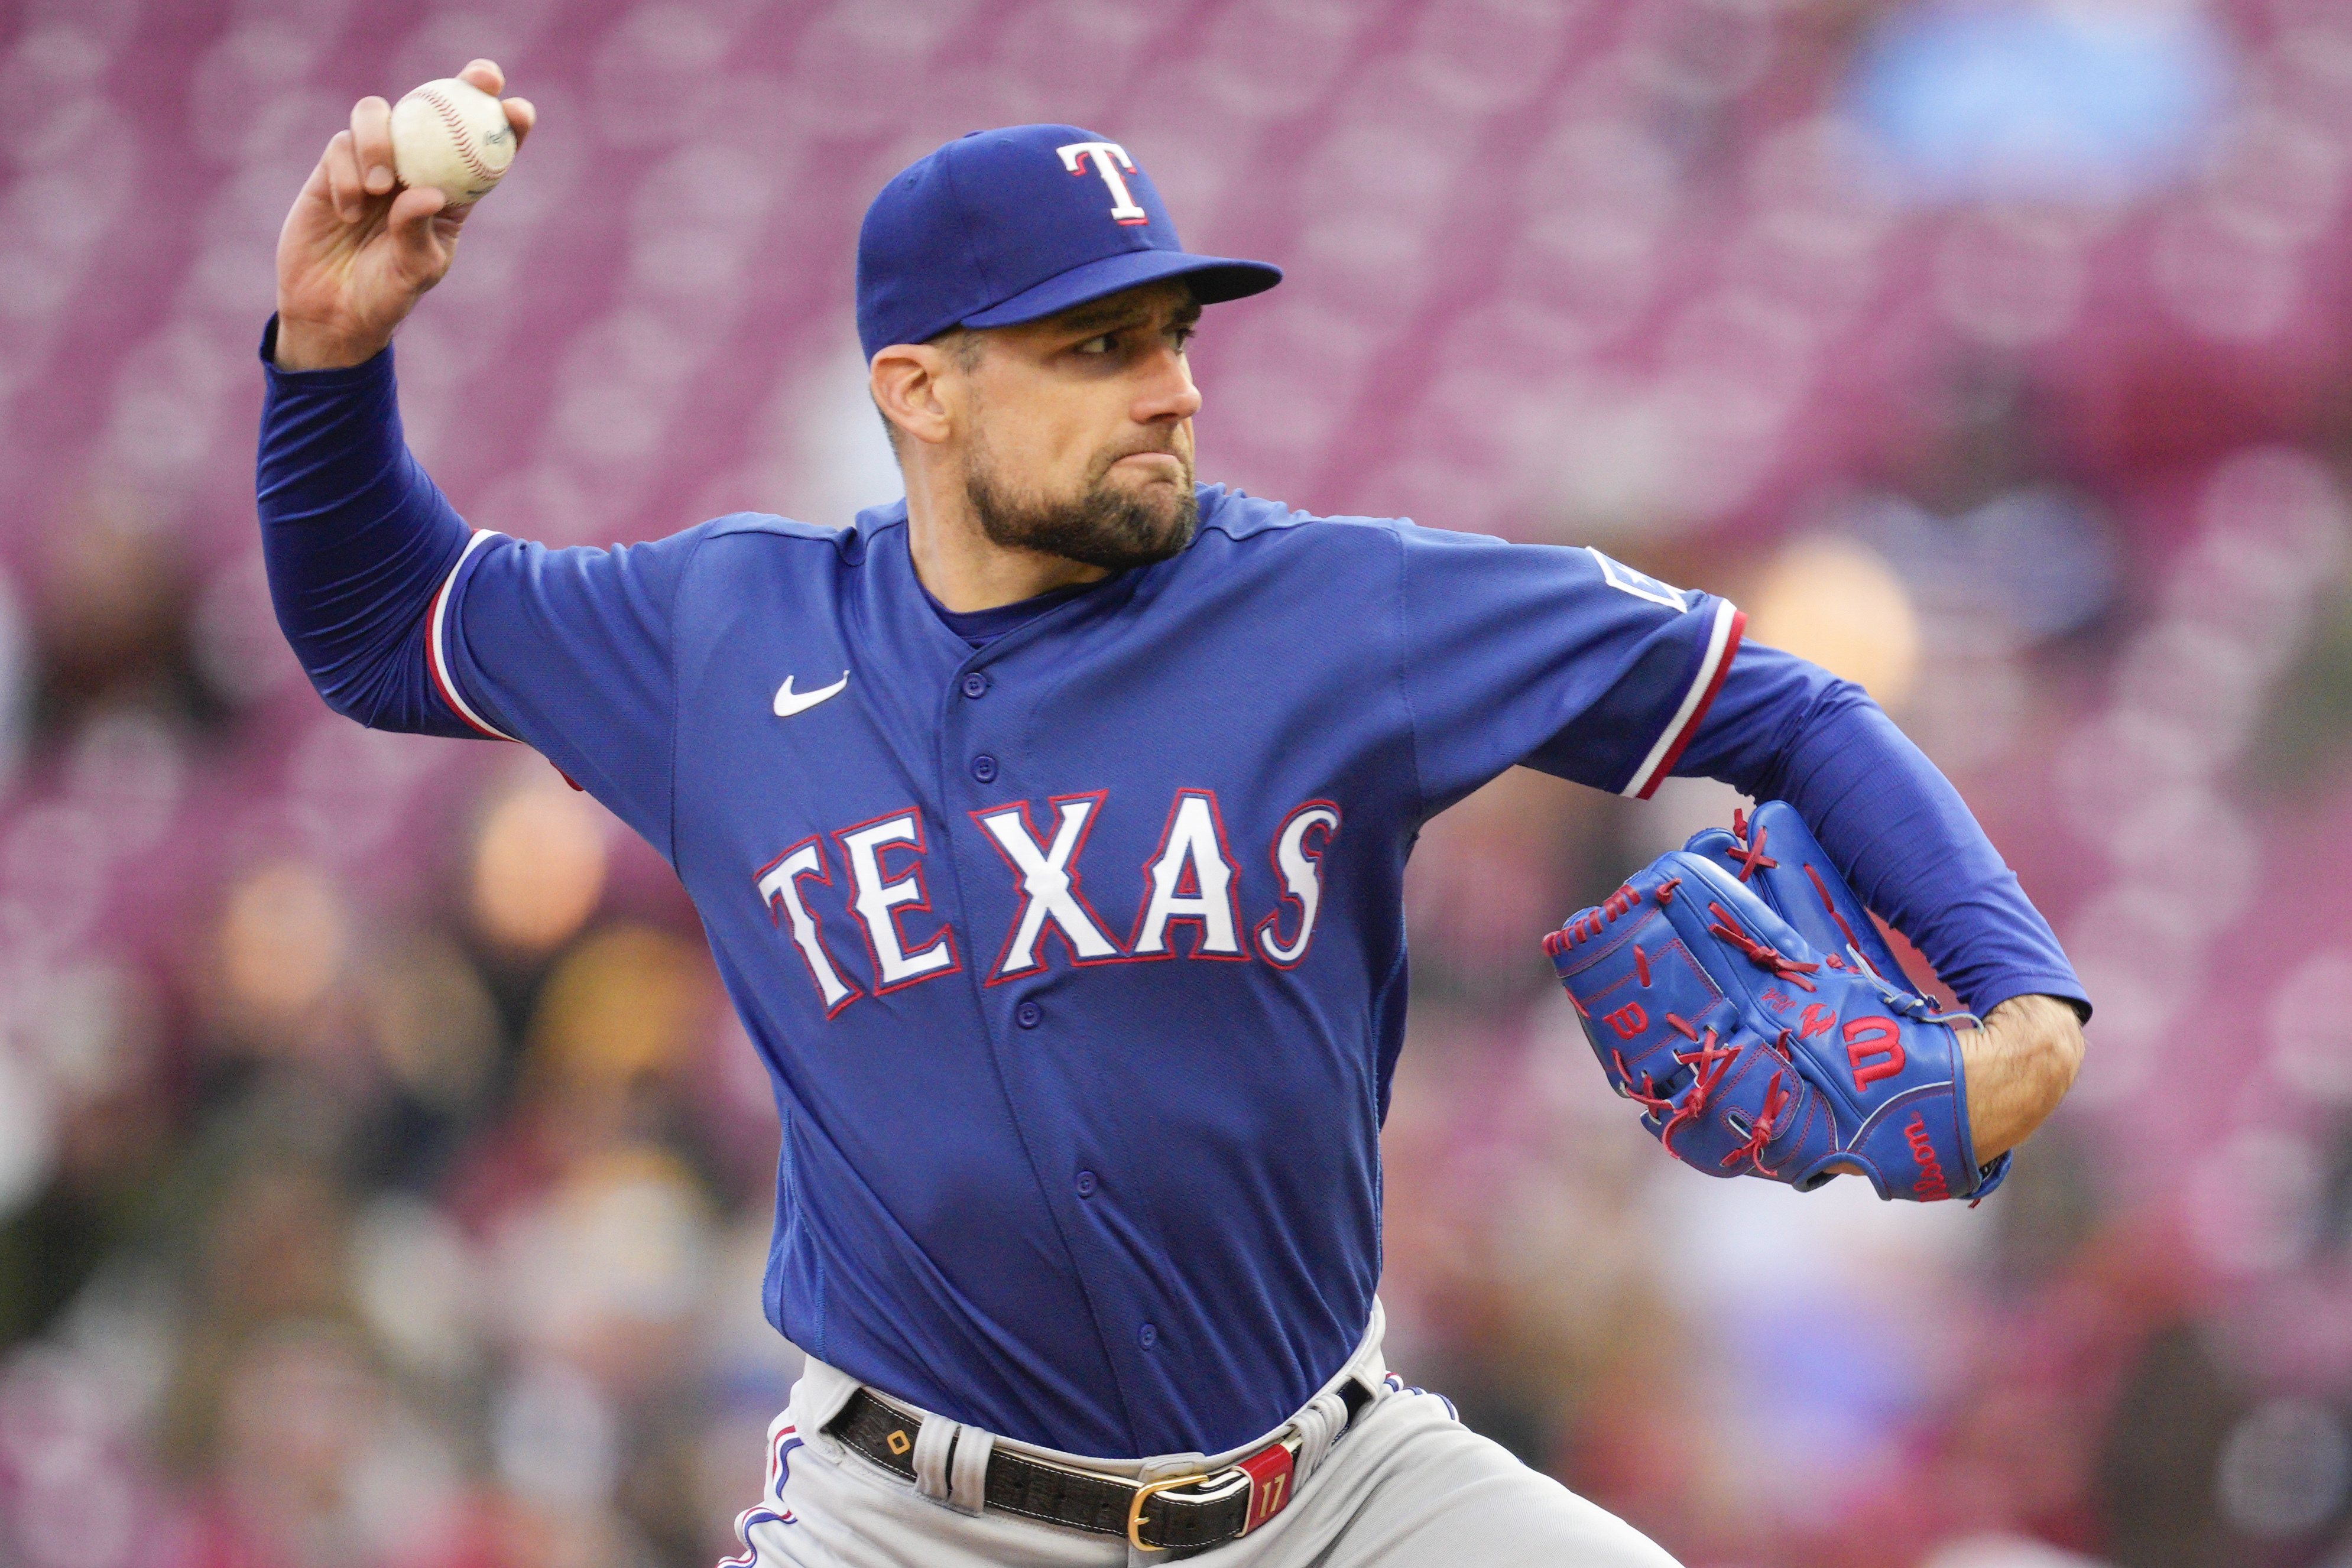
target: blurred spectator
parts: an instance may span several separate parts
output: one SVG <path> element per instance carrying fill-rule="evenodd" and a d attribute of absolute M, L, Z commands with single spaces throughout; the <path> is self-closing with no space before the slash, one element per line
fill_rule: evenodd
<path fill-rule="evenodd" d="M 131 704 L 170 715 L 208 716 L 212 702 L 192 664 L 187 622 L 190 591 L 179 541 L 148 508 L 127 494 L 96 488 L 69 505 L 40 537 L 44 551 L 34 622 L 38 677 L 33 720 L 37 735 L 65 733 L 79 716 L 106 706 Z"/>

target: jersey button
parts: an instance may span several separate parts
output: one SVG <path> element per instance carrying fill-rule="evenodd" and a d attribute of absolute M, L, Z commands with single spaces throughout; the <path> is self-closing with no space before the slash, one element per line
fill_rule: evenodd
<path fill-rule="evenodd" d="M 962 678 L 960 688 L 967 698 L 977 699 L 985 694 L 990 685 L 988 677 L 980 672 L 975 671 L 966 674 Z"/>
<path fill-rule="evenodd" d="M 1044 1016 L 1042 1007 L 1033 1000 L 1021 1002 L 1015 1010 L 1015 1019 L 1019 1026 L 1024 1029 L 1034 1029 L 1041 1023 Z"/>
<path fill-rule="evenodd" d="M 1075 1186 L 1079 1197 L 1089 1197 L 1097 1191 L 1097 1180 L 1096 1174 L 1090 1170 L 1082 1169 L 1076 1173 Z"/>
<path fill-rule="evenodd" d="M 997 760 L 992 755 L 983 753 L 976 756 L 971 759 L 970 769 L 971 776 L 978 781 L 984 784 L 992 782 L 998 777 L 999 769 Z"/>
<path fill-rule="evenodd" d="M 1153 1323 L 1147 1322 L 1140 1325 L 1138 1335 L 1138 1343 L 1143 1350 L 1150 1351 L 1155 1346 L 1159 1336 L 1159 1332 Z"/>

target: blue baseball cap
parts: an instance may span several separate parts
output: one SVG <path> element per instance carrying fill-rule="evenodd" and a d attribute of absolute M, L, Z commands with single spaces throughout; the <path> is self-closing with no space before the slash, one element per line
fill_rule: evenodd
<path fill-rule="evenodd" d="M 1281 269 L 1267 263 L 1187 254 L 1151 182 L 1123 147 L 1092 131 L 1068 125 L 1041 124 L 971 132 L 944 145 L 892 178 L 868 208 L 861 229 L 857 270 L 857 326 L 866 358 L 891 344 L 922 342 L 953 327 L 986 328 L 1032 321 L 1104 296 L 1164 278 L 1185 277 L 1204 305 L 1256 294 L 1282 280 Z"/>

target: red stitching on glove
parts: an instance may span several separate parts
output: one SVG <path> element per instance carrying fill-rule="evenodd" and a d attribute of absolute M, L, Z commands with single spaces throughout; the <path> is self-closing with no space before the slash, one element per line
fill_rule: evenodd
<path fill-rule="evenodd" d="M 1643 949 L 1637 944 L 1633 947 L 1634 963 L 1640 985 L 1647 988 L 1652 983 L 1650 966 Z"/>

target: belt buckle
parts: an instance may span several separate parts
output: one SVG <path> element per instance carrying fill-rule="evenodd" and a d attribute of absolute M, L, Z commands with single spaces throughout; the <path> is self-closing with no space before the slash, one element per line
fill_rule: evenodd
<path fill-rule="evenodd" d="M 1159 1492 L 1207 1482 L 1229 1476 L 1244 1479 L 1250 1490 L 1243 1521 L 1232 1539 L 1245 1535 L 1269 1521 L 1290 1501 L 1296 1453 L 1287 1442 L 1280 1439 L 1218 1471 L 1168 1479 L 1139 1486 L 1129 1513 L 1128 1536 L 1132 1545 L 1145 1552 L 1167 1551 L 1170 1547 L 1150 1545 L 1141 1540 L 1142 1514 L 1150 1497 Z M 1220 1489 L 1203 1501 L 1218 1501 L 1232 1491 L 1232 1481 L 1223 1481 Z"/>
<path fill-rule="evenodd" d="M 1140 1534 L 1143 1511 L 1150 1498 L 1162 1491 L 1196 1484 L 1208 1479 L 1208 1472 L 1203 1472 L 1142 1484 L 1138 1487 L 1130 1505 L 1127 1523 L 1127 1537 L 1135 1548 L 1148 1552 L 1167 1551 L 1169 1547 L 1152 1545 L 1142 1541 Z"/>

